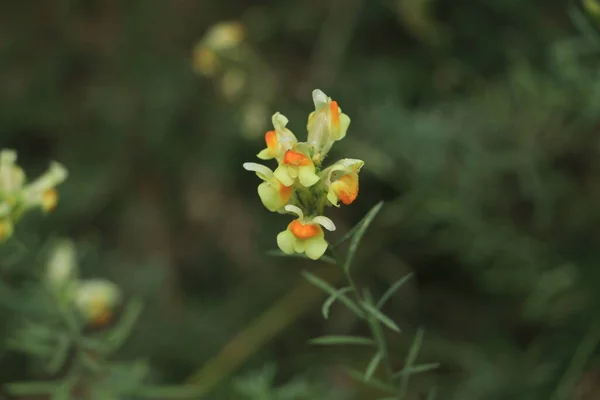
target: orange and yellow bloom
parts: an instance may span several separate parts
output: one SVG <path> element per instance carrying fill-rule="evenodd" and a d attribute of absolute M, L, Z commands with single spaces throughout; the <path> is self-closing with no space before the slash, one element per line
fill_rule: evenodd
<path fill-rule="evenodd" d="M 274 175 L 272 170 L 265 166 L 257 163 L 252 163 L 244 163 L 243 166 L 246 170 L 255 172 L 264 182 L 259 185 L 257 190 L 260 198 L 263 204 L 269 211 L 276 212 L 281 210 L 289 201 L 292 195 L 292 187 L 284 185 Z"/>
<path fill-rule="evenodd" d="M 257 157 L 263 160 L 275 159 L 279 161 L 283 158 L 287 151 L 292 149 L 298 142 L 293 132 L 286 127 L 289 121 L 285 116 L 277 112 L 272 117 L 272 122 L 275 129 L 265 133 L 265 140 L 267 147 L 260 152 Z"/>
<path fill-rule="evenodd" d="M 344 159 L 339 161 L 322 172 L 326 177 L 326 184 L 328 189 L 327 198 L 332 205 L 339 207 L 339 201 L 346 205 L 351 204 L 357 198 L 359 190 L 359 181 L 358 174 L 364 163 L 362 160 L 354 159 Z"/>
<path fill-rule="evenodd" d="M 328 247 L 323 228 L 330 231 L 335 230 L 335 223 L 323 215 L 327 205 L 339 207 L 340 202 L 347 205 L 355 201 L 359 192 L 358 173 L 364 164 L 362 160 L 345 158 L 326 168 L 322 168 L 323 161 L 333 144 L 345 137 L 351 119 L 343 113 L 337 102 L 328 97 L 318 89 L 313 91 L 313 100 L 316 109 L 309 116 L 307 126 L 307 142 L 299 142 L 294 134 L 287 127 L 288 119 L 278 112 L 273 115 L 272 122 L 275 129 L 267 132 L 265 136 L 266 147 L 256 157 L 265 160 L 275 160 L 278 165 L 274 171 L 263 165 L 255 163 L 244 163 L 243 167 L 247 170 L 255 172 L 263 181 L 258 188 L 259 197 L 266 208 L 274 212 L 295 214 L 299 217 L 289 223 L 286 230 L 277 235 L 277 245 L 285 254 L 304 253 L 308 257 L 316 260 L 323 256 Z"/>
<path fill-rule="evenodd" d="M 322 161 L 329 151 L 334 143 L 344 138 L 350 123 L 350 119 L 347 115 L 343 113 L 337 102 L 328 97 L 320 90 L 317 89 L 313 91 L 313 101 L 316 109 L 309 115 L 307 124 L 308 138 L 308 144 L 314 149 L 317 162 Z"/>
<path fill-rule="evenodd" d="M 286 230 L 278 234 L 277 239 L 277 243 L 280 249 L 286 254 L 303 253 L 308 257 L 314 260 L 319 259 L 325 252 L 328 246 L 327 242 L 324 237 L 324 233 L 322 227 L 333 232 L 336 228 L 332 220 L 323 216 L 319 216 L 311 218 L 305 218 L 301 209 L 292 205 L 287 205 L 284 210 L 298 215 L 298 218 L 292 221 L 288 226 Z"/>

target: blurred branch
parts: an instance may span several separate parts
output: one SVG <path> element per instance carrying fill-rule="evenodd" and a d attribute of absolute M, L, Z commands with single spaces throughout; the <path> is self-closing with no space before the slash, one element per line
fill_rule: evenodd
<path fill-rule="evenodd" d="M 236 369 L 250 356 L 269 340 L 290 325 L 313 305 L 319 302 L 321 295 L 320 291 L 310 284 L 302 279 L 299 284 L 292 289 L 281 299 L 256 319 L 247 327 L 236 335 L 214 358 L 210 360 L 197 372 L 187 379 L 187 383 L 199 385 L 199 393 L 207 393 L 221 381 Z M 333 267 L 325 267 L 321 277 L 329 281 L 337 281 L 342 277 L 339 268 Z"/>

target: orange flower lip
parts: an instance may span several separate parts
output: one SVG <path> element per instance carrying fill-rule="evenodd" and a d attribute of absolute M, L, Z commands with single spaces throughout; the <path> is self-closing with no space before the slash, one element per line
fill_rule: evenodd
<path fill-rule="evenodd" d="M 301 153 L 295 152 L 289 149 L 285 154 L 282 160 L 283 164 L 294 166 L 306 166 L 312 163 L 310 159 L 305 155 Z"/>
<path fill-rule="evenodd" d="M 273 130 L 271 131 L 266 132 L 265 136 L 265 140 L 268 148 L 272 151 L 276 150 L 278 142 L 276 131 Z"/>
<path fill-rule="evenodd" d="M 358 176 L 354 174 L 348 174 L 343 176 L 337 181 L 332 184 L 334 191 L 343 204 L 348 205 L 352 203 L 357 197 L 359 191 Z"/>
<path fill-rule="evenodd" d="M 286 186 L 280 183 L 279 190 L 280 197 L 286 202 L 288 201 L 292 194 L 292 186 Z"/>
<path fill-rule="evenodd" d="M 321 233 L 321 227 L 317 224 L 302 224 L 299 220 L 294 220 L 289 224 L 288 228 L 296 238 L 301 239 L 309 239 L 315 237 Z"/>
<path fill-rule="evenodd" d="M 50 211 L 54 210 L 57 204 L 58 200 L 58 194 L 56 190 L 54 189 L 50 189 L 43 193 L 43 208 L 46 210 Z"/>
<path fill-rule="evenodd" d="M 329 106 L 330 110 L 331 120 L 334 126 L 337 127 L 339 126 L 340 122 L 339 108 L 337 102 L 332 100 Z"/>

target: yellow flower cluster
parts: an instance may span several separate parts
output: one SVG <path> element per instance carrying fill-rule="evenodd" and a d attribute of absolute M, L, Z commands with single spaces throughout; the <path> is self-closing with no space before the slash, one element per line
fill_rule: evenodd
<path fill-rule="evenodd" d="M 0 241 L 6 240 L 12 235 L 14 224 L 26 211 L 37 208 L 47 212 L 54 209 L 58 201 L 58 195 L 55 187 L 66 179 L 68 174 L 63 165 L 53 161 L 45 173 L 32 182 L 27 182 L 26 176 L 23 170 L 16 164 L 17 156 L 16 151 L 5 149 L 0 151 Z"/>
<path fill-rule="evenodd" d="M 242 165 L 245 169 L 256 173 L 263 181 L 258 187 L 258 194 L 264 206 L 270 211 L 274 212 L 295 214 L 297 218 L 290 222 L 286 230 L 277 235 L 277 245 L 285 254 L 302 253 L 312 259 L 319 259 L 325 252 L 328 246 L 322 227 L 330 231 L 335 230 L 335 225 L 331 219 L 323 216 L 326 206 L 339 207 L 339 202 L 349 206 L 356 198 L 359 190 L 358 173 L 364 164 L 362 160 L 348 158 L 340 160 L 328 167 L 323 168 L 322 163 L 335 142 L 344 138 L 350 124 L 350 118 L 343 113 L 337 102 L 327 96 L 317 88 L 313 93 L 314 111 L 309 114 L 307 125 L 307 142 L 299 142 L 293 132 L 287 127 L 288 119 L 277 111 L 273 116 L 272 121 L 274 129 L 265 133 L 266 148 L 259 152 L 257 157 L 263 160 L 277 160 L 278 166 L 274 171 L 261 164 L 248 162 Z"/>

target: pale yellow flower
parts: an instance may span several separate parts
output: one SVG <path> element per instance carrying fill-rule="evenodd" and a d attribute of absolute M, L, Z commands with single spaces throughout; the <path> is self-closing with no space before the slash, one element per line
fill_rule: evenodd
<path fill-rule="evenodd" d="M 319 216 L 309 219 L 305 218 L 301 209 L 292 205 L 287 205 L 284 210 L 298 215 L 298 218 L 290 223 L 285 231 L 278 234 L 277 239 L 278 246 L 285 254 L 304 253 L 308 257 L 314 260 L 319 259 L 326 251 L 328 244 L 324 237 L 323 227 L 330 231 L 334 231 L 336 228 L 334 223 L 328 218 L 323 216 Z"/>
<path fill-rule="evenodd" d="M 272 123 L 275 129 L 267 132 L 265 135 L 265 140 L 267 147 L 258 153 L 257 157 L 264 160 L 274 159 L 281 160 L 287 151 L 292 149 L 298 142 L 293 132 L 286 127 L 289 121 L 287 117 L 278 112 L 272 115 Z"/>
<path fill-rule="evenodd" d="M 112 319 L 114 309 L 120 301 L 121 296 L 119 288 L 113 283 L 104 279 L 89 279 L 91 280 L 80 281 L 75 291 L 74 299 L 74 303 L 90 325 L 100 327 L 107 325 Z"/>
<path fill-rule="evenodd" d="M 283 185 L 274 175 L 273 171 L 267 167 L 261 164 L 248 162 L 243 164 L 244 169 L 255 172 L 257 176 L 265 181 L 258 186 L 258 194 L 263 204 L 269 211 L 276 212 L 281 210 L 286 205 L 287 205 L 292 195 L 293 187 Z"/>
<path fill-rule="evenodd" d="M 320 163 L 329 151 L 335 141 L 338 141 L 345 137 L 348 128 L 350 124 L 350 119 L 347 115 L 343 113 L 337 102 L 328 97 L 319 89 L 313 90 L 313 101 L 316 109 L 309 115 L 307 124 L 308 136 L 308 143 L 314 150 L 314 156 L 315 162 Z"/>
<path fill-rule="evenodd" d="M 284 155 L 278 167 L 274 172 L 275 177 L 279 179 L 285 186 L 291 186 L 297 179 L 303 187 L 309 187 L 315 184 L 320 180 L 319 176 L 315 173 L 316 169 L 312 159 L 308 156 L 308 152 L 299 145 L 292 150 L 287 150 Z"/>
<path fill-rule="evenodd" d="M 357 159 L 342 159 L 324 170 L 321 175 L 325 177 L 325 183 L 328 190 L 327 194 L 327 198 L 331 204 L 337 207 L 339 201 L 346 205 L 350 204 L 357 198 L 359 190 L 359 181 L 358 174 L 365 162 Z"/>

